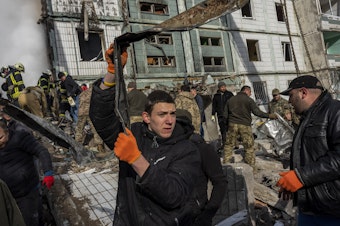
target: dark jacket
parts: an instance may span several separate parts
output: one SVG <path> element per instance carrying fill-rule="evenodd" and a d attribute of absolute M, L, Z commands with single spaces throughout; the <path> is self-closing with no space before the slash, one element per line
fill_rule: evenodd
<path fill-rule="evenodd" d="M 136 89 L 132 89 L 129 93 L 128 91 L 127 97 L 129 106 L 129 116 L 141 116 L 142 112 L 144 111 L 146 102 L 147 102 L 147 98 L 145 94 L 141 91 Z"/>
<path fill-rule="evenodd" d="M 52 170 L 52 164 L 49 152 L 45 147 L 36 140 L 34 136 L 30 133 L 28 129 L 24 129 L 23 125 L 12 120 L 9 129 L 9 140 L 5 147 L 0 150 L 0 177 L 8 186 L 11 191 L 14 198 L 17 198 L 25 196 L 39 185 L 39 176 L 34 164 L 34 156 L 40 160 L 43 171 L 46 172 Z"/>
<path fill-rule="evenodd" d="M 149 161 L 150 165 L 142 178 L 139 178 L 131 166 L 123 161 L 119 163 L 120 167 L 116 208 L 113 225 L 176 225 L 191 225 L 193 218 L 192 211 L 189 205 L 190 196 L 197 178 L 200 161 L 199 153 L 196 146 L 188 139 L 192 133 L 185 130 L 180 124 L 176 125 L 172 136 L 167 139 L 160 138 L 147 129 L 146 123 L 133 123 L 131 130 L 136 138 L 139 149 L 145 158 Z M 101 81 L 97 81 L 94 85 L 91 100 L 90 115 L 91 119 L 99 134 L 107 145 L 112 149 L 119 131 L 122 131 L 121 125 L 114 113 L 114 101 L 115 87 L 105 90 L 101 90 L 98 86 Z"/>
<path fill-rule="evenodd" d="M 201 170 L 200 168 L 198 179 L 195 185 L 195 188 L 192 194 L 191 206 L 196 217 L 193 226 L 206 226 L 212 224 L 212 219 L 216 213 L 220 206 L 223 200 L 227 187 L 228 182 L 226 177 L 223 173 L 221 162 L 219 157 L 213 146 L 210 144 L 206 143 L 204 139 L 198 134 L 195 133 L 190 136 L 190 140 L 198 147 L 200 153 L 201 161 Z M 177 124 L 181 124 L 185 125 L 190 123 L 190 115 L 189 117 L 182 112 L 178 112 L 177 120 Z M 211 182 L 213 187 L 211 192 L 210 199 L 208 199 L 207 191 L 208 189 L 208 184 L 209 180 Z M 187 126 L 183 128 L 188 128 Z"/>
<path fill-rule="evenodd" d="M 212 105 L 212 115 L 215 115 L 216 112 L 218 117 L 222 117 L 224 116 L 223 113 L 225 106 L 228 100 L 233 96 L 234 96 L 232 92 L 228 91 L 225 91 L 224 93 L 219 90 L 218 90 L 216 94 L 215 93 L 213 98 Z"/>
<path fill-rule="evenodd" d="M 256 104 L 254 100 L 247 95 L 247 94 L 243 92 L 238 92 L 237 95 L 229 99 L 228 104 L 226 105 L 224 113 L 226 118 L 228 118 L 229 123 L 246 125 L 247 126 L 251 126 L 252 119 L 251 114 L 252 113 L 257 116 L 263 118 L 269 118 L 269 114 L 262 111 L 259 108 Z"/>
<path fill-rule="evenodd" d="M 294 137 L 291 155 L 291 169 L 295 169 L 299 178 L 304 186 L 302 189 L 298 190 L 295 197 L 295 201 L 302 212 L 318 215 L 331 215 L 335 217 L 340 217 L 340 124 L 340 101 L 332 99 L 331 95 L 326 90 L 304 115 L 302 116 L 300 125 Z"/>
<path fill-rule="evenodd" d="M 65 80 L 63 81 L 66 91 L 68 97 L 71 96 L 71 97 L 78 96 L 82 91 L 81 87 L 73 80 L 72 76 L 68 75 L 67 75 Z"/>
<path fill-rule="evenodd" d="M 20 93 L 25 87 L 20 71 L 17 70 L 13 68 L 13 69 L 10 70 L 9 74 L 6 78 L 6 82 L 8 86 L 7 95 L 8 96 L 12 99 L 15 100 L 17 100 L 20 94 Z"/>

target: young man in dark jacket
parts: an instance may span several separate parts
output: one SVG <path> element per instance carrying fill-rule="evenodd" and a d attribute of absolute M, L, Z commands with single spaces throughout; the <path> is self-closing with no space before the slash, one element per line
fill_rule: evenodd
<path fill-rule="evenodd" d="M 176 110 L 174 101 L 170 95 L 164 91 L 154 91 L 148 95 L 148 102 L 142 115 L 144 121 L 133 123 L 130 130 L 126 128 L 127 134 L 123 133 L 119 122 L 114 112 L 115 86 L 102 90 L 99 85 L 103 83 L 99 79 L 93 87 L 90 116 L 97 131 L 104 141 L 115 153 L 120 160 L 119 182 L 116 208 L 113 225 L 191 225 L 193 220 L 193 214 L 189 204 L 189 200 L 199 171 L 200 159 L 197 147 L 188 139 L 194 131 L 185 129 L 180 125 L 176 123 Z M 117 135 L 116 130 L 120 132 L 116 142 Z M 112 128 L 111 133 L 106 129 Z"/>
<path fill-rule="evenodd" d="M 332 99 L 331 95 L 323 88 L 319 80 L 315 76 L 306 75 L 295 78 L 289 85 L 289 88 L 281 93 L 283 95 L 289 95 L 289 101 L 293 106 L 297 114 L 301 115 L 301 120 L 293 140 L 291 154 L 291 171 L 279 173 L 281 177 L 277 184 L 281 189 L 280 194 L 285 199 L 290 199 L 293 193 L 294 201 L 298 208 L 298 226 L 329 225 L 340 225 L 340 101 Z"/>
<path fill-rule="evenodd" d="M 130 226 L 146 225 L 150 226 L 155 225 L 191 225 L 193 220 L 193 213 L 189 203 L 199 171 L 200 165 L 200 157 L 196 146 L 189 139 L 194 130 L 186 130 L 180 125 L 176 123 L 176 110 L 174 101 L 170 95 L 164 91 L 154 91 L 149 94 L 145 108 L 142 114 L 143 122 L 132 123 L 131 130 L 126 128 L 126 133 L 123 133 L 122 125 L 115 111 L 115 97 L 116 91 L 115 76 L 109 68 L 115 68 L 110 56 L 113 52 L 111 47 L 105 54 L 108 64 L 108 71 L 104 78 L 96 81 L 93 86 L 90 108 L 90 117 L 98 133 L 109 148 L 113 149 L 119 160 L 119 177 L 116 208 L 113 225 L 125 225 Z"/>

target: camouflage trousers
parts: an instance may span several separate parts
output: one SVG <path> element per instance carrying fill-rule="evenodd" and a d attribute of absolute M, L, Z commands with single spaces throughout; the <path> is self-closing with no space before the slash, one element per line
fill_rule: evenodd
<path fill-rule="evenodd" d="M 240 137 L 245 150 L 245 154 L 244 161 L 248 164 L 254 168 L 255 164 L 254 140 L 254 138 L 252 132 L 252 127 L 239 124 L 237 124 L 229 123 L 228 132 L 226 139 L 226 142 L 224 148 L 224 157 L 223 162 L 226 163 L 230 162 L 231 158 L 232 158 L 233 150 L 237 143 L 238 136 Z"/>
<path fill-rule="evenodd" d="M 94 144 L 98 145 L 99 144 L 103 144 L 103 142 L 101 138 L 98 133 L 97 133 L 93 124 L 89 117 L 90 116 L 80 116 L 79 115 L 78 120 L 75 130 L 75 140 L 80 143 L 82 143 L 84 140 L 84 135 L 83 131 L 86 124 L 87 123 L 90 125 L 92 133 L 93 133 Z"/>

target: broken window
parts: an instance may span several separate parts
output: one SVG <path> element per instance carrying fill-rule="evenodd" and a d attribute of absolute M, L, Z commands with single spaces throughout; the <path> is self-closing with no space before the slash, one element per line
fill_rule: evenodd
<path fill-rule="evenodd" d="M 291 46 L 289 42 L 282 42 L 282 46 L 283 56 L 285 61 L 292 61 L 292 53 Z"/>
<path fill-rule="evenodd" d="M 203 60 L 204 66 L 219 66 L 224 65 L 224 58 L 222 57 L 203 57 Z"/>
<path fill-rule="evenodd" d="M 89 32 L 89 36 L 88 41 L 85 41 L 84 36 L 84 31 L 82 30 L 78 30 L 78 37 L 79 45 L 80 49 L 81 61 L 101 61 L 103 60 L 102 41 L 103 33 L 101 32 Z"/>
<path fill-rule="evenodd" d="M 148 66 L 168 67 L 175 67 L 175 58 L 173 57 L 166 57 L 152 56 L 148 56 L 147 58 L 147 62 Z"/>
<path fill-rule="evenodd" d="M 268 104 L 269 101 L 267 89 L 267 85 L 266 82 L 258 81 L 260 82 L 253 82 L 253 86 L 255 98 L 257 104 L 259 105 Z"/>
<path fill-rule="evenodd" d="M 277 3 L 275 3 L 276 8 L 276 12 L 278 21 L 283 22 L 285 21 L 284 11 L 283 6 L 283 4 Z"/>
<path fill-rule="evenodd" d="M 246 40 L 247 44 L 248 51 L 249 61 L 261 61 L 259 49 L 259 44 L 258 40 Z"/>
<path fill-rule="evenodd" d="M 141 2 L 140 4 L 140 8 L 141 12 L 145 12 L 154 14 L 163 15 L 168 15 L 168 6 L 163 4 L 149 3 L 145 2 Z"/>
<path fill-rule="evenodd" d="M 200 37 L 200 39 L 201 45 L 216 46 L 221 46 L 221 40 L 220 38 L 206 37 Z"/>
<path fill-rule="evenodd" d="M 319 0 L 319 2 L 321 10 L 322 13 L 335 16 L 340 16 L 340 1 L 338 0 L 322 0 L 324 1 Z"/>
<path fill-rule="evenodd" d="M 249 0 L 250 1 L 241 8 L 242 16 L 243 17 L 248 18 L 252 18 L 251 3 L 251 1 Z"/>
<path fill-rule="evenodd" d="M 146 38 L 146 42 L 154 44 L 169 44 L 169 45 L 173 44 L 172 39 L 172 35 L 170 34 L 162 34 L 160 35 L 154 35 Z"/>

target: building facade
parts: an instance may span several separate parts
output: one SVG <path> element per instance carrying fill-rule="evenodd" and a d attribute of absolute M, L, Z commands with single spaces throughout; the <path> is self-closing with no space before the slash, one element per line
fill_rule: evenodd
<path fill-rule="evenodd" d="M 253 89 L 253 94 L 258 103 L 266 105 L 271 98 L 271 90 L 275 88 L 285 89 L 291 80 L 299 74 L 311 72 L 308 62 L 308 54 L 301 30 L 301 20 L 296 12 L 297 4 L 293 4 L 293 0 L 251 0 L 243 8 L 232 13 L 224 15 L 219 18 L 192 30 L 181 32 L 167 32 L 154 35 L 134 43 L 128 48 L 129 57 L 124 73 L 128 80 L 136 80 L 139 88 L 157 84 L 174 87 L 181 83 L 187 77 L 194 82 L 202 82 L 208 75 L 217 81 L 224 80 L 229 86 L 231 91 L 238 91 L 242 85 L 250 85 Z M 114 38 L 126 32 L 138 32 L 152 27 L 184 11 L 201 2 L 201 0 L 107 0 L 44 0 L 42 19 L 46 26 L 50 49 L 50 59 L 52 67 L 57 71 L 66 71 L 76 79 L 80 81 L 92 81 L 96 78 L 103 76 L 106 71 L 106 63 L 102 56 L 106 48 L 113 42 Z M 319 45 L 328 50 L 324 54 L 326 67 L 333 66 L 335 78 L 339 67 L 339 36 L 339 1 L 329 1 L 333 10 L 326 9 L 321 0 L 310 6 L 316 10 L 309 10 L 318 15 L 323 15 L 322 20 L 323 27 L 330 26 L 331 32 L 323 32 L 324 37 Z M 326 16 L 329 11 L 334 14 L 334 6 L 337 10 L 336 15 Z"/>

